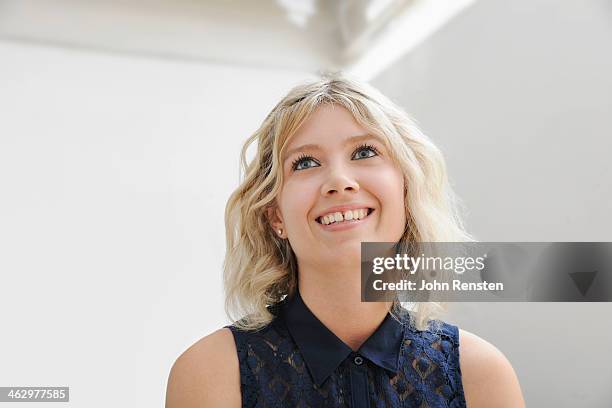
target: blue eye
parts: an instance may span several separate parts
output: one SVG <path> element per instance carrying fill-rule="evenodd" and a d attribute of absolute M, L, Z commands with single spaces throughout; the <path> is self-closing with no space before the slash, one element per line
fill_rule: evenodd
<path fill-rule="evenodd" d="M 297 170 L 302 170 L 307 169 L 312 167 L 314 166 L 306 167 L 301 167 L 299 166 L 303 163 L 307 163 L 309 162 L 316 163 L 316 162 L 312 156 L 304 155 L 300 155 L 292 164 L 292 168 L 294 171 Z"/>
<path fill-rule="evenodd" d="M 375 147 L 370 145 L 365 144 L 356 149 L 353 155 L 353 157 L 358 156 L 356 160 L 359 160 L 376 156 L 378 155 L 378 151 Z M 368 151 L 372 152 L 374 154 L 369 154 Z"/>

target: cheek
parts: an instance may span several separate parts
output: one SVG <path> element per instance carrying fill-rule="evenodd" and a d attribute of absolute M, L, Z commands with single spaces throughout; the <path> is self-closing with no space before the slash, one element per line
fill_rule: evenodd
<path fill-rule="evenodd" d="M 301 225 L 305 225 L 303 220 L 310 215 L 309 212 L 313 207 L 316 202 L 318 191 L 315 184 L 311 182 L 295 182 L 291 181 L 286 183 L 282 191 L 283 203 L 285 217 L 285 221 L 289 224 L 296 224 L 297 229 L 299 229 Z"/>
<path fill-rule="evenodd" d="M 380 173 L 372 183 L 372 191 L 379 200 L 383 210 L 383 217 L 387 220 L 392 220 L 393 223 L 400 224 L 405 221 L 405 206 L 404 183 L 403 175 L 398 169 L 390 168 L 385 171 Z"/>
<path fill-rule="evenodd" d="M 404 181 L 402 173 L 398 170 L 394 168 L 386 168 L 374 173 L 370 173 L 368 185 L 370 186 L 371 190 L 382 202 L 381 204 L 388 206 L 392 205 L 394 206 L 403 207 L 404 197 Z"/>

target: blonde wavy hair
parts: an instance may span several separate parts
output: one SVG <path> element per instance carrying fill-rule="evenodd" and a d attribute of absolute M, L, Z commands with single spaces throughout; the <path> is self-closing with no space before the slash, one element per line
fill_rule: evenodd
<path fill-rule="evenodd" d="M 283 184 L 283 173 L 280 158 L 289 140 L 317 107 L 323 104 L 337 104 L 347 109 L 364 129 L 382 137 L 394 161 L 403 171 L 405 182 L 405 200 L 406 226 L 399 243 L 432 242 L 454 242 L 473 241 L 472 237 L 465 231 L 459 210 L 459 201 L 450 186 L 442 153 L 404 111 L 373 87 L 339 73 L 325 73 L 317 80 L 296 86 L 272 109 L 259 128 L 244 143 L 241 153 L 241 182 L 228 200 L 225 211 L 226 241 L 226 252 L 223 264 L 226 314 L 236 326 L 244 330 L 256 330 L 268 324 L 274 317 L 268 307 L 277 303 L 286 295 L 292 295 L 297 287 L 297 261 L 288 239 L 281 239 L 274 233 L 267 216 L 267 209 L 274 207 L 275 199 Z M 424 330 L 444 309 L 444 304 L 433 302 L 418 302 L 411 305 L 411 321 L 417 329 Z M 254 142 L 258 142 L 254 158 L 247 163 L 247 151 Z M 400 303 L 396 299 L 391 310 L 395 311 Z"/>

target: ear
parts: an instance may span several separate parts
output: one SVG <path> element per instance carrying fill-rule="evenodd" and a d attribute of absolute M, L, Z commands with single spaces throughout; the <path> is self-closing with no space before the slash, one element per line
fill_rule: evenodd
<path fill-rule="evenodd" d="M 282 219 L 282 214 L 281 216 L 280 211 L 276 205 L 270 205 L 266 210 L 266 216 L 272 228 L 275 232 L 279 229 L 284 229 L 284 223 Z"/>

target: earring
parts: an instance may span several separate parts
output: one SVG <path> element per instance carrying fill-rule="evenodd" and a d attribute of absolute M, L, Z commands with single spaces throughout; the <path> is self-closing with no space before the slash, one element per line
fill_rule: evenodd
<path fill-rule="evenodd" d="M 280 235 L 282 239 L 282 234 L 283 230 L 282 229 L 279 229 L 277 230 L 279 237 Z"/>

